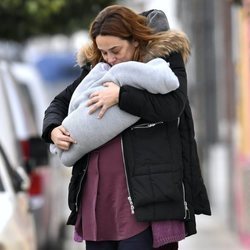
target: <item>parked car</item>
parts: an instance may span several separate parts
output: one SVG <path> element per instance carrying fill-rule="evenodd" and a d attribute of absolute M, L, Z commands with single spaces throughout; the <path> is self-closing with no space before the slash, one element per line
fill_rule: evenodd
<path fill-rule="evenodd" d="M 0 124 L 0 250 L 36 250 L 36 234 L 33 215 L 30 211 L 29 206 L 29 197 L 27 192 L 30 182 L 28 177 L 25 173 L 25 169 L 21 167 L 22 160 L 21 155 L 21 149 L 20 145 L 17 141 L 14 131 L 14 124 L 10 112 L 10 107 L 6 97 L 6 92 L 4 90 L 0 74 L 0 112 L 2 120 Z"/>
<path fill-rule="evenodd" d="M 41 79 L 36 69 L 31 65 L 20 62 L 2 62 L 0 66 L 0 71 L 3 75 L 5 86 L 11 105 L 13 118 L 15 119 L 19 112 L 18 122 L 15 126 L 16 135 L 23 150 L 23 156 L 31 181 L 31 185 L 29 192 L 31 199 L 31 208 L 35 216 L 35 218 L 39 249 L 60 249 L 61 241 L 61 237 L 65 227 L 67 207 L 67 185 L 69 177 L 69 171 L 63 167 L 57 158 L 49 154 L 47 145 L 42 141 L 40 137 L 42 129 L 42 121 L 45 109 L 48 105 L 48 98 Z"/>
<path fill-rule="evenodd" d="M 15 169 L 11 166 L 3 149 L 0 144 L 0 202 L 1 206 L 0 221 L 0 249 L 7 250 L 36 250 L 36 236 L 34 223 L 32 215 L 29 209 L 29 199 L 27 195 L 26 190 L 28 187 L 29 180 L 28 176 L 24 177 L 25 173 L 20 166 L 21 174 Z"/>
<path fill-rule="evenodd" d="M 18 173 L 17 169 L 13 169 L 8 160 L 6 155 L 3 150 L 0 144 L 0 202 L 1 206 L 0 221 L 0 249 L 7 250 L 36 250 L 36 239 L 35 228 L 33 218 L 31 213 L 29 210 L 29 199 L 26 192 L 25 192 L 28 187 L 29 180 L 28 176 L 24 177 L 25 173 L 21 167 L 22 174 Z"/>

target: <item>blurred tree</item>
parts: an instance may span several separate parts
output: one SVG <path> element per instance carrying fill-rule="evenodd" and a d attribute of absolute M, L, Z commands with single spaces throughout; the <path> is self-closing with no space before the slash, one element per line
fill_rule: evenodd
<path fill-rule="evenodd" d="M 231 2 L 237 4 L 242 5 L 242 0 L 231 0 Z"/>
<path fill-rule="evenodd" d="M 43 34 L 62 33 L 69 34 L 76 30 L 83 29 L 87 29 L 93 17 L 103 8 L 111 4 L 115 4 L 116 0 L 0 0 L 0 18 L 1 22 L 0 29 L 0 39 L 9 40 L 22 41 L 30 37 Z"/>

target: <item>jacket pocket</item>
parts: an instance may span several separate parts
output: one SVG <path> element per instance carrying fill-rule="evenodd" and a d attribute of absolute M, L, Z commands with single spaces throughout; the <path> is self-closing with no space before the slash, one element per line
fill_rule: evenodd
<path fill-rule="evenodd" d="M 158 173 L 165 172 L 174 171 L 173 167 L 172 155 L 169 143 L 168 129 L 166 123 L 162 122 L 158 122 L 156 123 L 145 123 L 136 125 L 131 127 L 130 138 L 131 143 L 132 165 L 132 175 L 142 175 L 152 173 Z"/>
<path fill-rule="evenodd" d="M 145 206 L 150 204 L 165 203 L 163 202 L 183 203 L 183 191 L 182 184 L 177 173 L 170 172 L 168 173 L 162 173 L 147 175 L 135 176 L 131 178 L 131 182 L 133 189 L 133 199 L 135 207 L 141 206 Z"/>

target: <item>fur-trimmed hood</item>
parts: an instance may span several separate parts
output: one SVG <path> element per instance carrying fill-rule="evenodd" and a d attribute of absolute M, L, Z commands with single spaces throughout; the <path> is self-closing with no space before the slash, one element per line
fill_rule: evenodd
<path fill-rule="evenodd" d="M 190 54 L 190 43 L 185 33 L 180 31 L 171 30 L 167 30 L 169 31 L 161 32 L 166 35 L 164 35 L 162 41 L 155 44 L 149 44 L 147 50 L 148 53 L 145 56 L 144 60 L 145 62 L 149 61 L 154 58 L 159 57 L 167 56 L 174 52 L 179 52 L 182 56 L 185 63 L 188 59 Z M 84 64 L 88 63 L 87 62 L 85 54 L 86 45 L 85 45 L 77 52 L 76 61 L 77 59 L 77 63 L 81 68 Z"/>
<path fill-rule="evenodd" d="M 180 31 L 171 30 L 167 30 L 169 31 L 161 32 L 165 36 L 162 36 L 162 40 L 159 42 L 153 43 L 148 45 L 147 52 L 147 53 L 144 59 L 145 62 L 157 57 L 162 57 L 167 56 L 174 52 L 177 52 L 181 54 L 185 63 L 186 63 L 190 55 L 190 44 L 189 40 L 184 32 Z"/>

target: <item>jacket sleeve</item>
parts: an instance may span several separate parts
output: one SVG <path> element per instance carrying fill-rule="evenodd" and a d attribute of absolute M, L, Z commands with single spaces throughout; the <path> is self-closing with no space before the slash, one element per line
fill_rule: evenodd
<path fill-rule="evenodd" d="M 144 90 L 137 89 L 137 88 L 126 85 L 121 87 L 120 91 L 119 100 L 119 108 L 133 115 L 141 117 L 143 119 L 150 121 L 172 121 L 177 119 L 181 114 L 184 109 L 187 98 L 187 77 L 184 63 L 182 57 L 179 53 L 173 53 L 165 59 L 170 63 L 170 67 L 177 77 L 179 81 L 180 85 L 178 89 L 167 94 L 162 95 L 160 94 L 152 94 Z"/>
<path fill-rule="evenodd" d="M 188 101 L 187 102 L 184 111 L 181 116 L 179 126 L 179 130 L 181 138 L 182 148 L 183 175 L 183 179 L 185 187 L 186 194 L 186 198 L 188 203 L 189 208 L 196 214 L 200 214 L 211 215 L 211 211 L 209 199 L 203 178 L 198 155 L 197 145 L 195 137 L 194 125 L 193 120 L 191 108 Z"/>
<path fill-rule="evenodd" d="M 84 66 L 81 74 L 79 78 L 78 78 L 71 84 L 67 87 L 60 93 L 54 98 L 48 107 L 45 111 L 43 122 L 42 138 L 47 142 L 51 143 L 52 142 L 50 136 L 51 131 L 56 127 L 60 125 L 68 113 L 68 109 L 72 94 L 77 87 L 85 76 L 89 73 L 89 68 L 86 66 Z"/>

